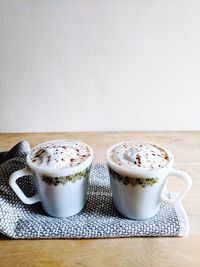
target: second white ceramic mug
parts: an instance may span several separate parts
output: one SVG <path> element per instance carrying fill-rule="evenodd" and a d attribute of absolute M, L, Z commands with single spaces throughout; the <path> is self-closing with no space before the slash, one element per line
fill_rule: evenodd
<path fill-rule="evenodd" d="M 170 205 L 174 205 L 184 197 L 190 188 L 192 184 L 191 178 L 188 174 L 184 172 L 173 168 L 174 158 L 172 154 L 169 150 L 158 145 L 155 145 L 165 150 L 168 156 L 169 161 L 165 167 L 156 169 L 148 170 L 126 168 L 125 166 L 120 166 L 113 161 L 110 157 L 110 152 L 119 145 L 125 143 L 129 143 L 126 141 L 114 145 L 108 149 L 106 156 L 107 164 L 109 169 L 112 193 L 113 200 L 116 208 L 122 215 L 128 218 L 133 219 L 140 220 L 144 220 L 152 218 L 158 211 L 161 203 L 169 204 Z M 179 192 L 177 193 L 175 198 L 171 199 L 165 194 L 165 187 L 168 177 L 173 175 L 178 177 L 183 181 L 183 185 Z M 149 142 L 143 142 L 145 143 L 152 144 Z"/>

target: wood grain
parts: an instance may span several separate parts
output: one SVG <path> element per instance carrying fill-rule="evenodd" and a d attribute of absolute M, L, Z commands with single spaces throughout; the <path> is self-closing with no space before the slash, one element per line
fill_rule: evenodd
<path fill-rule="evenodd" d="M 59 139 L 78 139 L 84 141 L 92 146 L 95 154 L 94 162 L 105 162 L 105 153 L 107 148 L 114 143 L 125 140 L 136 139 L 147 140 L 164 145 L 172 151 L 175 157 L 175 167 L 179 169 L 183 169 L 191 175 L 193 179 L 193 187 L 183 201 L 183 204 L 188 214 L 191 228 L 189 236 L 184 238 L 131 238 L 109 239 L 69 240 L 12 240 L 0 235 L 0 266 L 67 266 L 71 267 L 76 266 L 86 266 L 90 267 L 107 266 L 114 266 L 118 267 L 125 266 L 183 266 L 200 266 L 200 163 L 200 132 L 99 132 L 83 133 L 32 133 L 0 134 L 0 151 L 8 149 L 22 139 L 29 141 L 32 146 L 48 140 Z M 170 179 L 170 188 L 175 190 L 177 186 L 177 180 Z"/>

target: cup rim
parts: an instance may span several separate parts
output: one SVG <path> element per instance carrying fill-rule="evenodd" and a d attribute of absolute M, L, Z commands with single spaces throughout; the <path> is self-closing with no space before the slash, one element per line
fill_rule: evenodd
<path fill-rule="evenodd" d="M 106 154 L 106 159 L 108 167 L 120 174 L 123 175 L 130 177 L 130 178 L 136 175 L 137 175 L 142 178 L 144 175 L 144 179 L 147 175 L 152 176 L 153 176 L 159 172 L 163 172 L 165 170 L 172 168 L 174 161 L 174 157 L 172 153 L 166 148 L 163 146 L 153 142 L 142 140 L 126 140 L 118 143 L 116 143 L 108 148 Z M 148 170 L 144 169 L 132 168 L 127 166 L 119 165 L 110 158 L 110 154 L 113 149 L 120 145 L 124 143 L 129 143 L 131 142 L 135 142 L 144 143 L 152 145 L 155 145 L 162 149 L 167 153 L 169 160 L 169 161 L 166 165 L 161 168 L 159 168 Z"/>
<path fill-rule="evenodd" d="M 89 167 L 92 163 L 93 157 L 93 151 L 91 147 L 87 144 L 82 141 L 78 140 L 70 139 L 56 139 L 54 140 L 50 140 L 39 144 L 33 147 L 29 152 L 26 157 L 26 162 L 29 168 L 33 170 L 34 171 L 47 175 L 52 176 L 65 176 L 72 175 L 74 174 L 82 171 Z M 51 142 L 76 142 L 84 145 L 88 147 L 89 148 L 90 154 L 88 158 L 84 161 L 78 165 L 73 167 L 67 168 L 64 167 L 60 169 L 55 169 L 40 167 L 36 166 L 31 162 L 30 157 L 32 150 L 40 146 Z"/>

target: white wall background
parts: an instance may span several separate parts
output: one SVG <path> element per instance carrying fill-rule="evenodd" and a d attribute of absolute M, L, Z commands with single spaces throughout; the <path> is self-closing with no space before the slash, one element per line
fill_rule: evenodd
<path fill-rule="evenodd" d="M 6 0 L 0 0 L 0 132 L 57 131 L 115 130 L 200 130 L 200 1 L 190 0 L 150 0 L 86 0 L 74 1 Z"/>

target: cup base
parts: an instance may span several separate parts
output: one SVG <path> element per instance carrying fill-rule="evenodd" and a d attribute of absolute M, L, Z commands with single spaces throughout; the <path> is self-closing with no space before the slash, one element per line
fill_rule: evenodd
<path fill-rule="evenodd" d="M 86 204 L 86 203 L 81 207 L 81 209 L 76 210 L 66 213 L 64 213 L 60 214 L 55 212 L 50 212 L 43 208 L 43 209 L 48 216 L 56 218 L 63 219 L 76 215 L 82 211 Z"/>
<path fill-rule="evenodd" d="M 159 209 L 153 214 L 152 215 L 147 217 L 141 216 L 136 216 L 132 214 L 124 214 L 126 213 L 119 211 L 116 207 L 116 211 L 117 210 L 119 214 L 128 219 L 134 220 L 137 221 L 149 221 L 153 220 L 157 213 L 158 213 Z"/>

